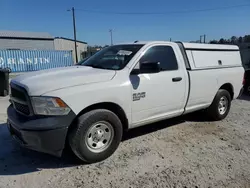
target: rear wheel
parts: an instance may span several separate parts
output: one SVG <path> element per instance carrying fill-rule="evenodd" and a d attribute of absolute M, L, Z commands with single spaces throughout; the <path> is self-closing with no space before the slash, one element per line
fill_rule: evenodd
<path fill-rule="evenodd" d="M 75 155 L 80 159 L 86 162 L 91 163 L 101 161 L 107 158 L 113 154 L 118 147 L 122 137 L 122 124 L 119 118 L 112 112 L 108 110 L 102 109 L 98 109 L 86 113 L 79 117 L 77 127 L 71 131 L 69 138 L 69 143 Z"/>
<path fill-rule="evenodd" d="M 247 86 L 246 91 L 249 96 L 250 94 L 250 86 Z"/>
<path fill-rule="evenodd" d="M 230 110 L 231 104 L 231 97 L 228 91 L 223 89 L 220 89 L 217 93 L 212 103 L 208 109 L 208 114 L 211 118 L 213 120 L 221 120 L 225 118 L 228 114 Z"/>

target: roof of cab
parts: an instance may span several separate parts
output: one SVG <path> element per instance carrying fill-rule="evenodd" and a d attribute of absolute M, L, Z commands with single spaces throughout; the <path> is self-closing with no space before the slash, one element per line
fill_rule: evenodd
<path fill-rule="evenodd" d="M 136 41 L 132 42 L 127 42 L 119 43 L 118 45 L 122 44 L 125 45 L 132 45 L 132 44 L 136 45 L 140 45 L 153 44 L 159 43 L 164 44 L 164 43 L 167 44 L 172 43 L 174 42 L 166 41 Z"/>
<path fill-rule="evenodd" d="M 157 41 L 133 41 L 131 42 L 123 42 L 118 44 L 118 45 L 123 44 L 137 44 L 144 45 L 148 43 L 155 42 L 159 42 Z M 166 41 L 165 40 L 165 42 L 166 42 Z"/>

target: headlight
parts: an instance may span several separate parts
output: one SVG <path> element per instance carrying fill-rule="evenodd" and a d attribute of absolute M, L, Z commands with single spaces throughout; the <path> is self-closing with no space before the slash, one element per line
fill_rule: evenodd
<path fill-rule="evenodd" d="M 48 97 L 32 97 L 32 104 L 35 114 L 42 115 L 67 115 L 70 111 L 71 110 L 60 98 Z"/>

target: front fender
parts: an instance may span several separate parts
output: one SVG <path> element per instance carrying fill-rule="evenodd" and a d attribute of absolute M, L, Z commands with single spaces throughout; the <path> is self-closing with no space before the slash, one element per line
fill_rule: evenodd
<path fill-rule="evenodd" d="M 79 114 L 82 110 L 90 106 L 95 104 L 108 102 L 109 103 L 114 103 L 121 107 L 124 111 L 129 123 L 131 122 L 131 98 L 132 100 L 131 93 L 131 86 L 128 82 L 121 84 L 116 83 L 118 84 L 107 82 L 97 83 L 88 85 L 71 87 L 70 88 L 66 88 L 51 92 L 47 93 L 46 94 L 46 95 L 51 96 L 60 97 L 71 109 L 75 114 Z"/>

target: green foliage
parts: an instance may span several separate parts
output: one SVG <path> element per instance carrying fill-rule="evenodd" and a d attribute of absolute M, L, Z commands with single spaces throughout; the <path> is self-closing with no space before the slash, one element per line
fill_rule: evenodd
<path fill-rule="evenodd" d="M 243 37 L 243 41 L 247 43 L 250 43 L 250 35 L 246 35 Z"/>
<path fill-rule="evenodd" d="M 216 40 L 212 40 L 208 43 L 213 44 L 235 44 L 246 43 L 250 43 L 250 35 L 245 35 L 244 37 L 240 36 L 241 37 L 232 36 L 230 39 L 226 39 L 222 38 L 218 41 Z"/>

